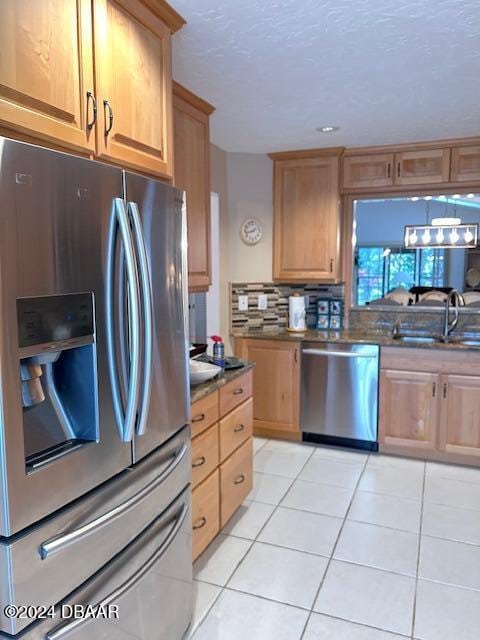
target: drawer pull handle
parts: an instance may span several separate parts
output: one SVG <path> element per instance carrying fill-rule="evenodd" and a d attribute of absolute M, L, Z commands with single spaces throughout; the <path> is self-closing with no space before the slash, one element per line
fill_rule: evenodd
<path fill-rule="evenodd" d="M 241 474 L 243 475 L 238 476 L 234 481 L 234 484 L 238 485 L 243 483 L 246 480 L 245 475 Z"/>
<path fill-rule="evenodd" d="M 234 390 L 233 394 L 235 395 L 239 395 L 244 393 L 244 389 L 242 388 L 238 388 Z"/>
<path fill-rule="evenodd" d="M 234 429 L 234 432 L 240 432 L 244 430 L 245 428 L 246 427 L 242 424 L 238 424 Z"/>
<path fill-rule="evenodd" d="M 197 523 L 193 524 L 193 530 L 195 530 L 203 528 L 207 522 L 207 518 L 203 517 L 199 519 Z"/>
<path fill-rule="evenodd" d="M 195 423 L 200 422 L 204 420 L 206 416 L 205 417 L 205 413 L 202 413 L 192 418 L 192 423 Z"/>
<path fill-rule="evenodd" d="M 192 466 L 193 468 L 203 466 L 201 465 L 205 464 L 206 460 L 205 456 L 202 456 L 196 460 L 193 463 L 192 461 Z"/>

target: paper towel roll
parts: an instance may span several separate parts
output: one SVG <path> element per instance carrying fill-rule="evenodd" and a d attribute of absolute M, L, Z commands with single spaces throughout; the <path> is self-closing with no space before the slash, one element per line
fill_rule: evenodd
<path fill-rule="evenodd" d="M 306 331 L 306 324 L 305 320 L 306 316 L 305 305 L 305 297 L 297 294 L 289 297 L 289 331 Z"/>

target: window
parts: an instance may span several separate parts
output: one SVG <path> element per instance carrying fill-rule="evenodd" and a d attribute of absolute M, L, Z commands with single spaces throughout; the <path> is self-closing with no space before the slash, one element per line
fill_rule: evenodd
<path fill-rule="evenodd" d="M 443 287 L 445 280 L 446 258 L 444 249 L 422 249 L 410 250 L 399 247 L 367 247 L 358 246 L 356 252 L 355 260 L 356 272 L 356 305 L 364 305 L 372 300 L 384 297 L 390 290 L 400 286 L 409 289 L 414 286 Z"/>

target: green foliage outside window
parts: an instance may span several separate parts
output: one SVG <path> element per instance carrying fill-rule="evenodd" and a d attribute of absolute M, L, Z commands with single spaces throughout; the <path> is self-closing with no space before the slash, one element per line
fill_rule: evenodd
<path fill-rule="evenodd" d="M 425 286 L 440 287 L 444 286 L 445 276 L 445 251 L 441 249 L 418 249 L 410 250 L 401 248 L 381 247 L 357 247 L 355 259 L 356 271 L 356 305 L 364 305 L 372 300 L 384 297 L 390 290 L 400 286 L 409 289 L 414 286 Z"/>

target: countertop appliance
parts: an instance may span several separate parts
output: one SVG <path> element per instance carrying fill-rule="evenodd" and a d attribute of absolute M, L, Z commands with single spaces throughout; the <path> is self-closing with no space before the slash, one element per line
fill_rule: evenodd
<path fill-rule="evenodd" d="M 124 634 L 147 640 L 180 640 L 188 627 L 192 612 L 191 577 L 189 400 L 187 322 L 186 216 L 183 193 L 175 188 L 119 168 L 0 137 L 0 465 L 0 601 L 5 604 L 54 606 L 64 601 L 96 605 L 105 601 L 119 604 L 119 620 L 79 620 L 11 618 L 0 612 L 0 634 L 21 634 L 21 638 L 118 638 Z"/>
<path fill-rule="evenodd" d="M 378 345 L 306 342 L 302 346 L 301 371 L 301 428 L 304 441 L 352 447 L 377 451 L 379 349 Z"/>

